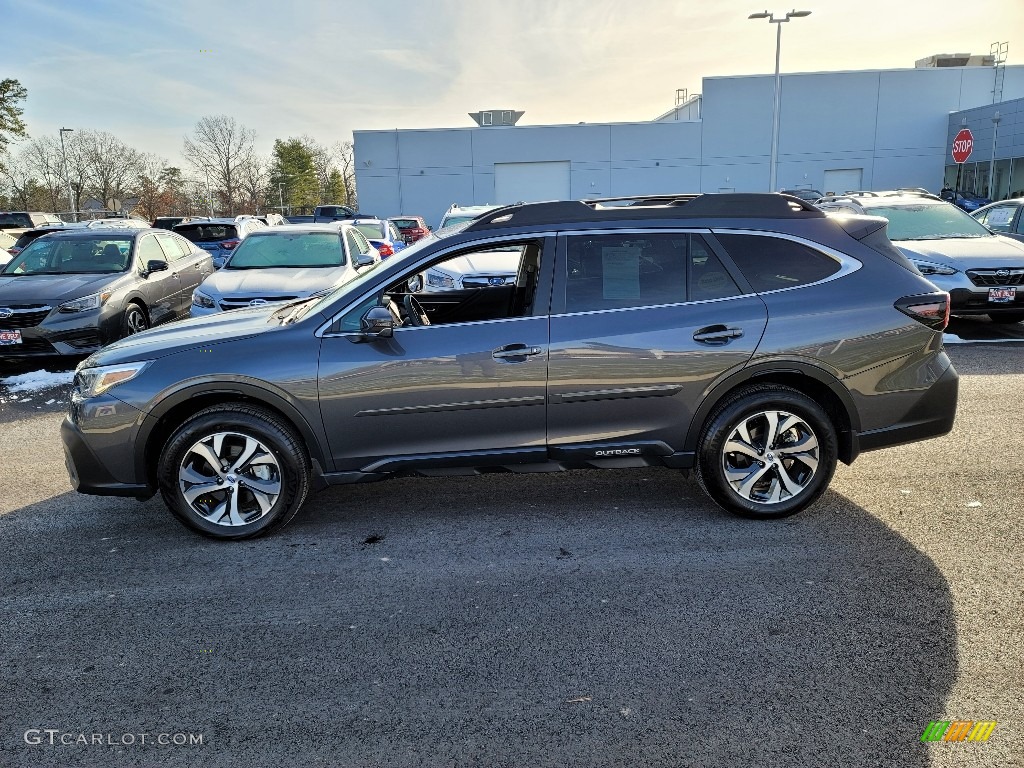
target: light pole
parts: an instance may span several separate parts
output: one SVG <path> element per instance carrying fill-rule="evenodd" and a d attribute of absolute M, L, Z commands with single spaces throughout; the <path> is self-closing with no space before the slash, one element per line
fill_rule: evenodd
<path fill-rule="evenodd" d="M 281 217 L 285 215 L 284 211 L 283 196 L 283 182 L 278 182 L 279 193 L 280 213 Z"/>
<path fill-rule="evenodd" d="M 778 19 L 774 14 L 767 11 L 750 14 L 747 19 L 766 19 L 777 26 L 776 54 L 775 65 L 775 82 L 770 167 L 770 175 L 769 192 L 776 192 L 778 144 L 780 105 L 780 62 L 781 40 L 781 23 L 789 22 L 791 18 L 799 18 L 809 16 L 812 11 L 801 11 L 793 10 L 786 13 L 784 17 Z"/>
<path fill-rule="evenodd" d="M 67 161 L 66 150 L 64 138 L 64 134 L 72 132 L 75 129 L 64 128 L 62 127 L 59 132 L 61 142 L 63 163 L 64 167 L 64 173 L 67 186 L 69 204 L 69 208 L 75 221 L 77 222 L 77 212 L 73 196 Z"/>
<path fill-rule="evenodd" d="M 993 123 L 993 137 L 989 171 L 988 196 L 991 201 L 997 200 L 993 193 L 994 183 L 994 165 L 996 150 L 998 127 L 1001 120 L 1000 112 L 996 111 L 991 119 Z"/>
<path fill-rule="evenodd" d="M 209 214 L 210 218 L 214 218 L 214 212 L 212 195 L 210 181 L 209 169 L 205 168 L 206 183 L 206 187 L 208 206 Z"/>

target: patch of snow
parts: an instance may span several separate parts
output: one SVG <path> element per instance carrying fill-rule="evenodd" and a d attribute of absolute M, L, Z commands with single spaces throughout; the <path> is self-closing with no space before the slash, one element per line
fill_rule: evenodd
<path fill-rule="evenodd" d="M 51 372 L 44 370 L 41 370 L 0 379 L 0 384 L 13 392 L 31 392 L 57 387 L 69 385 L 74 381 L 74 371 Z"/>

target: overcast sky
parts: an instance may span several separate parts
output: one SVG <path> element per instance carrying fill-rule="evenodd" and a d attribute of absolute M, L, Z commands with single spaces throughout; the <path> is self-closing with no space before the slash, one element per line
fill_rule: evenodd
<path fill-rule="evenodd" d="M 4 28 L 1 76 L 18 78 L 28 91 L 25 116 L 31 135 L 55 134 L 60 126 L 108 130 L 133 146 L 179 163 L 182 138 L 202 115 L 229 114 L 257 132 L 257 150 L 268 153 L 274 139 L 309 134 L 326 144 L 350 138 L 352 129 L 430 128 L 471 126 L 467 112 L 493 108 L 526 110 L 520 124 L 538 124 L 648 120 L 673 107 L 676 88 L 699 92 L 702 77 L 774 72 L 775 27 L 746 17 L 766 8 L 754 0 L 251 0 L 247 2 L 118 0 L 2 0 Z M 783 25 L 782 72 L 912 67 L 916 59 L 940 52 L 988 53 L 992 41 L 1009 41 L 1009 64 L 1024 63 L 1024 39 L 1010 37 L 1024 30 L 1024 0 L 813 0 L 797 6 L 813 14 Z M 793 6 L 767 6 L 782 13 Z"/>

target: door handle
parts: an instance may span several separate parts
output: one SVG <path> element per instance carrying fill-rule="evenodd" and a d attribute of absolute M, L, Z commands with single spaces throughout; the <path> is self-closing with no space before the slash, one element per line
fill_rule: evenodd
<path fill-rule="evenodd" d="M 492 358 L 499 360 L 505 360 L 515 362 L 524 362 L 528 357 L 540 354 L 544 350 L 540 347 L 519 343 L 502 346 L 492 351 Z"/>
<path fill-rule="evenodd" d="M 742 337 L 745 334 L 741 328 L 729 327 L 722 325 L 714 325 L 699 329 L 692 335 L 695 341 L 709 345 L 722 345 L 726 344 L 733 339 Z"/>

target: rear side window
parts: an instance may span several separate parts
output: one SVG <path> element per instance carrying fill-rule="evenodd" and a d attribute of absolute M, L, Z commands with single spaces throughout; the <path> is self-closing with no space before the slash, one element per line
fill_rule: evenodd
<path fill-rule="evenodd" d="M 566 276 L 566 312 L 577 312 L 668 304 L 723 298 L 738 295 L 740 291 L 731 277 L 700 235 L 683 233 L 624 233 L 611 235 L 569 237 L 567 241 Z"/>
<path fill-rule="evenodd" d="M 764 292 L 810 284 L 830 277 L 841 269 L 841 264 L 830 256 L 793 241 L 769 236 L 730 234 L 715 234 L 755 292 Z"/>
<path fill-rule="evenodd" d="M 27 213 L 0 213 L 0 229 L 29 228 L 34 227 L 33 223 Z"/>
<path fill-rule="evenodd" d="M 194 243 L 209 242 L 218 242 L 230 239 L 238 239 L 237 230 L 233 225 L 217 224 L 210 224 L 187 224 L 176 227 L 174 231 Z"/>

